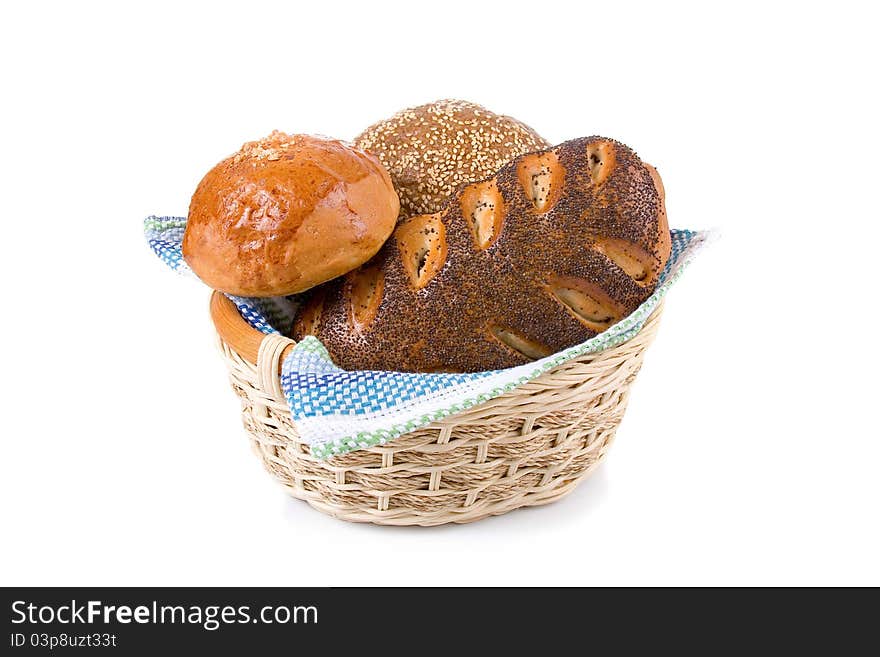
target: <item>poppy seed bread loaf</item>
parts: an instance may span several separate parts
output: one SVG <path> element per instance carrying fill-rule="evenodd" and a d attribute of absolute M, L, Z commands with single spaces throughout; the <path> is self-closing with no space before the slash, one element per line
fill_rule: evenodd
<path fill-rule="evenodd" d="M 459 100 L 443 100 L 404 110 L 368 128 L 353 141 L 355 146 L 376 156 L 389 172 L 400 199 L 402 217 L 437 212 L 460 185 L 479 181 L 489 177 L 513 158 L 525 153 L 549 147 L 548 143 L 530 127 L 511 117 L 496 114 L 479 105 Z"/>
<path fill-rule="evenodd" d="M 652 293 L 671 251 L 660 177 L 627 147 L 612 140 L 594 137 L 571 140 L 554 148 L 523 155 L 504 166 L 491 178 L 462 186 L 439 212 L 414 216 L 400 223 L 387 243 L 372 260 L 344 277 L 322 286 L 303 306 L 295 325 L 294 338 L 315 334 L 330 351 L 335 362 L 343 368 L 409 371 L 479 371 L 519 365 L 582 342 L 629 314 Z"/>

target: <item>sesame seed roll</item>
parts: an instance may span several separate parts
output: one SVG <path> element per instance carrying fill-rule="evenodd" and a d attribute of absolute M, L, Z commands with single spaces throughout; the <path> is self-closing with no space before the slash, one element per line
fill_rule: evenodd
<path fill-rule="evenodd" d="M 355 139 L 354 146 L 374 154 L 389 172 L 401 202 L 401 217 L 437 212 L 459 186 L 491 177 L 498 169 L 517 156 L 549 147 L 548 143 L 530 127 L 510 117 L 496 114 L 477 104 L 459 100 L 441 100 L 436 102 L 404 110 L 371 126 Z"/>

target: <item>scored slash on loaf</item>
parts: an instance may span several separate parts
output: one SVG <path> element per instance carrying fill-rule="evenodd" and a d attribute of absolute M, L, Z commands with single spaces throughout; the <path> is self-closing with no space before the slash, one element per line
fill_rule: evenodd
<path fill-rule="evenodd" d="M 623 144 L 595 136 L 569 141 L 556 147 L 520 156 L 504 166 L 491 178 L 462 186 L 439 212 L 413 216 L 399 224 L 392 237 L 372 260 L 348 275 L 318 288 L 303 307 L 294 329 L 294 338 L 316 334 L 341 368 L 413 371 L 478 371 L 516 366 L 587 340 L 630 313 L 650 295 L 671 251 L 660 176 Z"/>

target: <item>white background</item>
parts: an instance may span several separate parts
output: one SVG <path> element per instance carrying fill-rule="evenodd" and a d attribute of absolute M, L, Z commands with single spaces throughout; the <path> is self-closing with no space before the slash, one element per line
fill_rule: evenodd
<path fill-rule="evenodd" d="M 445 2 L 439 3 L 302 3 L 170 4 L 8 3 L 0 10 L 3 328 L 0 583 L 8 585 L 745 584 L 880 584 L 878 525 L 880 434 L 877 427 L 878 130 L 876 21 L 855 3 L 735 3 L 726 11 L 709 4 Z M 593 134 L 619 138 L 657 166 L 665 181 L 670 222 L 676 227 L 721 227 L 723 235 L 670 294 L 659 336 L 649 353 L 609 459 L 576 493 L 553 505 L 461 526 L 398 529 L 346 524 L 287 497 L 252 454 L 214 342 L 207 310 L 208 289 L 167 272 L 143 244 L 141 221 L 148 213 L 184 215 L 197 181 L 217 160 L 274 128 L 346 138 L 396 110 L 444 97 L 466 98 L 526 121 L 552 142 Z"/>

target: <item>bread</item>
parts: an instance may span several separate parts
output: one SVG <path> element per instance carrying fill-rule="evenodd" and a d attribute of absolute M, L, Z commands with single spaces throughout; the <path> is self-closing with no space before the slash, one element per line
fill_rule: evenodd
<path fill-rule="evenodd" d="M 185 260 L 202 280 L 218 291 L 252 297 L 282 296 L 300 292 L 350 271 L 371 258 L 391 234 L 399 212 L 399 202 L 387 172 L 374 157 L 338 141 L 303 135 L 289 135 L 276 131 L 264 139 L 244 144 L 239 152 L 219 163 L 202 179 L 192 198 L 182 247 Z"/>
<path fill-rule="evenodd" d="M 436 102 L 404 110 L 370 127 L 353 141 L 356 146 L 375 155 L 388 170 L 400 197 L 402 217 L 439 211 L 446 201 L 461 184 L 476 182 L 491 176 L 514 157 L 551 146 L 530 127 L 510 117 L 498 115 L 476 104 L 458 100 L 442 100 Z"/>
<path fill-rule="evenodd" d="M 487 180 L 462 187 L 441 212 L 405 219 L 375 258 L 343 279 L 321 287 L 305 304 L 295 323 L 294 338 L 316 334 L 342 368 L 411 371 L 479 371 L 519 365 L 584 341 L 626 316 L 651 294 L 669 256 L 671 245 L 659 175 L 626 146 L 608 139 L 595 137 L 570 140 L 556 147 L 517 158 Z"/>

